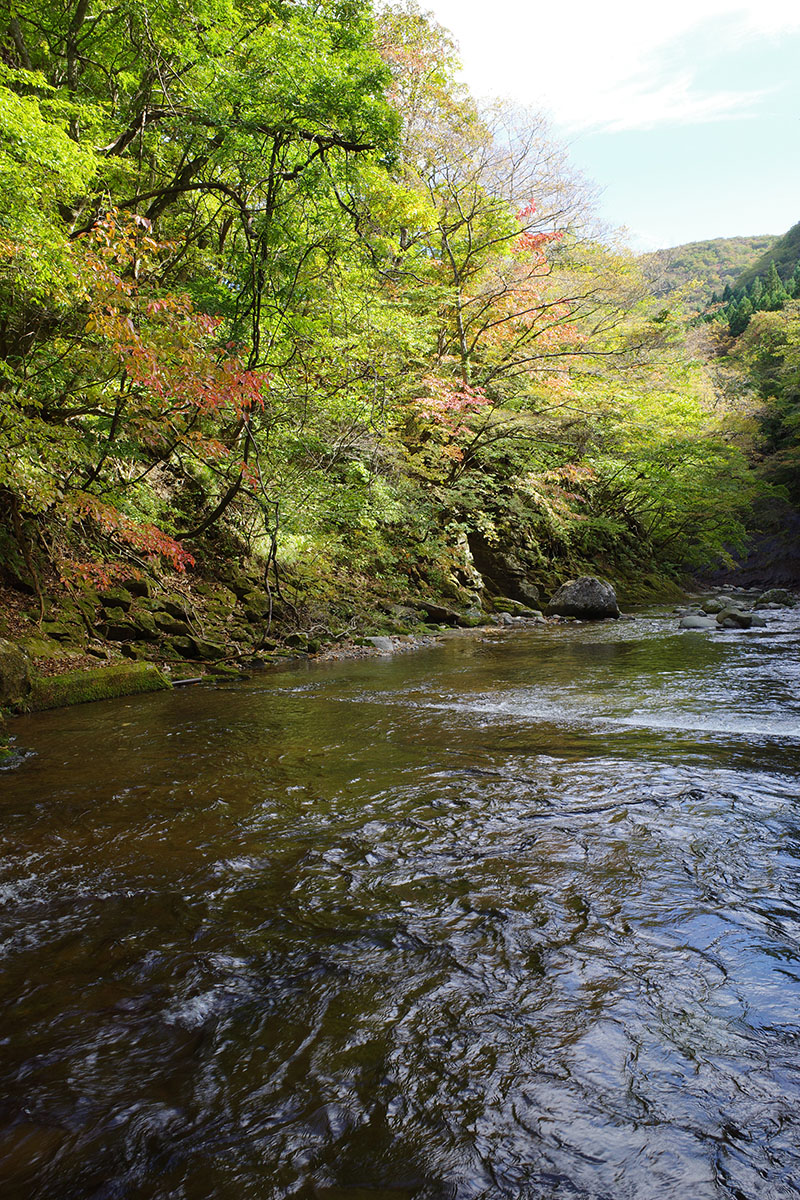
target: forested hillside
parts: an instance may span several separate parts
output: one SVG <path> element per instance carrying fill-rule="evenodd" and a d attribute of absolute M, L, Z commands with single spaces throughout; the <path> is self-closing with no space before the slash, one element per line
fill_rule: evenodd
<path fill-rule="evenodd" d="M 654 295 L 661 297 L 670 297 L 680 290 L 687 305 L 704 306 L 716 292 L 720 295 L 727 285 L 734 286 L 744 271 L 749 268 L 755 259 L 769 251 L 778 239 L 771 235 L 723 238 L 685 244 L 657 251 L 646 257 L 646 269 L 651 276 Z"/>
<path fill-rule="evenodd" d="M 785 283 L 791 279 L 800 263 L 800 221 L 785 234 L 773 242 L 764 253 L 752 260 L 734 282 L 733 286 L 737 288 L 746 288 L 759 278 L 766 282 L 774 266 L 778 277 Z"/>
<path fill-rule="evenodd" d="M 0 76 L 0 353 L 0 542 L 5 580 L 57 615 L 62 597 L 88 595 L 81 620 L 93 629 L 98 593 L 116 583 L 160 577 L 195 590 L 249 571 L 252 615 L 215 632 L 224 652 L 253 650 L 252 621 L 282 626 L 368 621 L 364 614 L 423 594 L 478 609 L 522 577 L 547 588 L 581 569 L 613 575 L 628 592 L 723 558 L 741 545 L 756 478 L 726 429 L 704 366 L 686 353 L 682 323 L 653 295 L 639 261 L 595 236 L 582 185 L 540 116 L 499 104 L 482 109 L 457 81 L 457 57 L 449 35 L 410 3 L 374 14 L 364 1 L 152 0 L 109 7 L 91 0 L 56 5 L 20 0 L 5 28 Z M 158 626 L 146 653 L 181 652 L 180 634 Z"/>

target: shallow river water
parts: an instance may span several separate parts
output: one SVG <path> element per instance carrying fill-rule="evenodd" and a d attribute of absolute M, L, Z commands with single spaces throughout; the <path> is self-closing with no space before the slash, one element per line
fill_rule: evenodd
<path fill-rule="evenodd" d="M 0 1196 L 15 1200 L 777 1200 L 800 1195 L 800 611 L 771 614 L 768 630 L 679 634 L 673 616 L 462 637 L 413 655 L 290 669 L 244 682 L 83 706 L 19 720 L 13 732 L 33 753 L 18 770 L 0 775 Z"/>

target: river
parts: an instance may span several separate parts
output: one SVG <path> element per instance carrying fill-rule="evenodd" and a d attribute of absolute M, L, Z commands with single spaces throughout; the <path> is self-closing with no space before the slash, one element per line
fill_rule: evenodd
<path fill-rule="evenodd" d="M 6 1200 L 730 1200 L 779 1200 L 800 1195 L 800 609 L 770 614 L 769 629 L 708 634 L 678 631 L 676 617 L 656 611 L 627 621 L 472 634 L 413 655 L 287 668 L 249 681 L 86 705 L 17 720 L 13 733 L 32 753 L 16 771 L 0 774 L 0 989 L 0 1194 Z"/>

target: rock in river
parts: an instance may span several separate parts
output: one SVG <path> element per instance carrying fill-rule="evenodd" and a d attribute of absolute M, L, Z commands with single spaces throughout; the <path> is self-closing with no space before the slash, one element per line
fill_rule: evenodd
<path fill-rule="evenodd" d="M 753 623 L 753 618 L 751 614 L 744 612 L 737 608 L 730 607 L 725 609 L 717 615 L 716 620 L 719 626 L 725 628 L 735 628 L 746 629 L 751 627 Z"/>
<path fill-rule="evenodd" d="M 683 617 L 680 622 L 680 628 L 694 630 L 708 630 L 718 628 L 717 622 L 712 616 L 705 616 L 698 614 L 690 614 Z"/>
<path fill-rule="evenodd" d="M 583 576 L 562 585 L 552 598 L 547 608 L 548 614 L 567 616 L 573 616 L 584 619 L 616 618 L 620 615 L 614 588 L 607 582 L 591 576 Z"/>

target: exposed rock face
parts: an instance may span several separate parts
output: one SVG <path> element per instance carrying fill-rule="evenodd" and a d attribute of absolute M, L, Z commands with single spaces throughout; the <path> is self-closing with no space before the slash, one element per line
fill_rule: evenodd
<path fill-rule="evenodd" d="M 418 600 L 414 602 L 418 609 L 422 611 L 431 622 L 455 627 L 460 623 L 459 614 L 455 611 L 439 604 L 423 600 Z"/>
<path fill-rule="evenodd" d="M 537 609 L 541 607 L 538 590 L 529 577 L 527 568 L 511 554 L 489 544 L 480 533 L 471 532 L 468 537 L 468 543 L 475 567 L 488 586 L 489 590 L 516 600 L 530 608 Z"/>
<path fill-rule="evenodd" d="M 607 582 L 591 576 L 581 576 L 562 585 L 551 599 L 546 611 L 552 615 L 573 616 L 583 619 L 599 619 L 607 617 L 617 618 L 620 614 L 614 588 Z"/>

